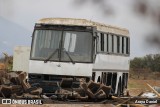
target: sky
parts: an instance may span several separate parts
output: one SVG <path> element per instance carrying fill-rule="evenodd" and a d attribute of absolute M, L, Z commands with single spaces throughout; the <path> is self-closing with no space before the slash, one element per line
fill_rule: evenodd
<path fill-rule="evenodd" d="M 130 46 L 131 58 L 142 56 L 148 54 L 157 53 L 160 51 L 154 47 L 149 47 L 145 41 L 146 35 L 149 35 L 150 33 L 159 31 L 159 26 L 151 19 L 153 19 L 150 14 L 146 15 L 137 15 L 134 9 L 134 5 L 136 0 L 119 0 L 117 3 L 117 0 L 102 0 L 99 2 L 101 0 L 0 0 L 0 57 L 2 52 L 6 52 L 10 55 L 14 54 L 12 53 L 15 46 L 31 46 L 31 38 L 34 26 L 37 21 L 42 18 L 52 17 L 75 18 L 81 18 L 90 20 L 103 23 L 121 27 L 129 29 L 130 35 L 130 39 L 131 41 Z M 160 3 L 159 0 L 145 0 L 150 2 L 148 4 L 152 10 L 157 10 L 153 7 L 160 7 Z M 149 13 L 151 11 L 146 11 Z"/>

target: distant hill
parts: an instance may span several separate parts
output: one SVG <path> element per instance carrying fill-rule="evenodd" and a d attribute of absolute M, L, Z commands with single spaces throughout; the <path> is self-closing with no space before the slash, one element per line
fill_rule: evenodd
<path fill-rule="evenodd" d="M 1 53 L 4 52 L 9 53 L 7 54 L 12 55 L 13 53 L 13 48 L 18 45 L 29 46 L 30 46 L 31 42 L 31 36 L 32 32 L 30 31 L 29 31 L 23 27 L 15 23 L 5 19 L 1 17 L 0 16 L 0 57 L 2 57 L 2 54 Z"/>

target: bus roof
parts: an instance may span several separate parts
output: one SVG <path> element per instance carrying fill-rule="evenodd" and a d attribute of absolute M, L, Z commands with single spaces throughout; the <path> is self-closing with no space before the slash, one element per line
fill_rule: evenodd
<path fill-rule="evenodd" d="M 67 25 L 82 26 L 94 26 L 96 27 L 98 31 L 102 31 L 103 32 L 116 34 L 125 36 L 129 36 L 129 31 L 127 29 L 115 26 L 109 25 L 104 24 L 96 22 L 89 20 L 84 19 L 68 18 L 42 18 L 44 19 L 40 19 L 37 23 L 38 24 L 42 24 L 57 25 Z"/>

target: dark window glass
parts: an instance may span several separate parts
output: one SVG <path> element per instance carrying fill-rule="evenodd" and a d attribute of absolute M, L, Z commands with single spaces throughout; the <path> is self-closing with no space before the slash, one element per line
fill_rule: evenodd
<path fill-rule="evenodd" d="M 122 37 L 122 53 L 124 53 L 124 37 Z"/>
<path fill-rule="evenodd" d="M 114 36 L 112 34 L 112 52 L 114 52 Z"/>
<path fill-rule="evenodd" d="M 129 54 L 129 38 L 126 38 L 126 54 Z"/>
<path fill-rule="evenodd" d="M 112 73 L 108 73 L 107 76 L 107 81 L 106 85 L 109 86 L 111 85 L 112 79 Z"/>
<path fill-rule="evenodd" d="M 120 53 L 120 38 L 121 37 L 117 36 L 117 53 Z"/>
<path fill-rule="evenodd" d="M 101 37 L 100 35 L 101 39 L 100 38 L 101 41 L 101 51 L 104 51 L 104 34 L 101 33 Z"/>

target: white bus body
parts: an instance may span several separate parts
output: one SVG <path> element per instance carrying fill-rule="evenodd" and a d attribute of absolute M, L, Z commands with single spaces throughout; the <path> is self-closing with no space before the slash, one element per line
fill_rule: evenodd
<path fill-rule="evenodd" d="M 127 88 L 128 75 L 129 71 L 129 64 L 130 46 L 129 31 L 126 29 L 114 26 L 108 25 L 103 24 L 83 19 L 59 18 L 47 18 L 39 20 L 35 25 L 35 28 L 33 33 L 32 40 L 31 51 L 29 63 L 29 78 L 31 82 L 37 82 L 41 83 L 44 88 L 45 86 L 46 91 L 51 92 L 47 87 L 51 86 L 55 86 L 57 81 L 59 81 L 63 78 L 73 78 L 76 82 L 80 78 L 84 78 L 87 82 L 91 79 L 96 82 L 100 82 L 106 85 L 111 85 L 113 89 L 112 92 L 114 94 L 123 94 L 125 88 Z"/>

